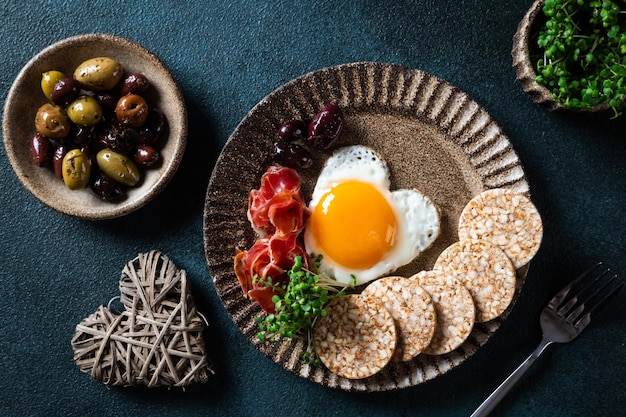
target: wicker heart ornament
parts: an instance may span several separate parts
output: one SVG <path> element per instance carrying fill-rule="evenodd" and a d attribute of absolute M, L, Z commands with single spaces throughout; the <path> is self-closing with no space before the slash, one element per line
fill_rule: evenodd
<path fill-rule="evenodd" d="M 145 385 L 149 387 L 164 386 L 185 386 L 198 382 L 205 382 L 212 371 L 208 363 L 202 334 L 204 324 L 196 309 L 184 270 L 180 270 L 164 255 L 156 250 L 140 255 L 125 266 L 122 272 L 119 285 L 123 310 L 120 314 L 113 313 L 107 306 L 102 306 L 76 326 L 76 332 L 71 342 L 76 363 L 83 372 L 108 385 L 121 386 Z"/>

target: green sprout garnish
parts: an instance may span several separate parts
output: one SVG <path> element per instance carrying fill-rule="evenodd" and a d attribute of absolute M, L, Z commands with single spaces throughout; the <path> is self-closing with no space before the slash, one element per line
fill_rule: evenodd
<path fill-rule="evenodd" d="M 289 338 L 306 337 L 307 341 L 306 349 L 300 355 L 301 359 L 306 363 L 319 367 L 319 361 L 313 352 L 311 340 L 312 331 L 316 320 L 327 315 L 326 306 L 335 298 L 344 296 L 349 288 L 354 288 L 356 284 L 356 277 L 352 278 L 352 283 L 347 285 L 304 268 L 302 257 L 296 256 L 292 267 L 287 273 L 289 281 L 284 284 L 272 283 L 271 279 L 261 279 L 255 277 L 256 282 L 275 289 L 277 293 L 272 298 L 276 313 L 254 318 L 260 330 L 256 336 L 262 342 L 275 342 L 284 337 Z M 313 269 L 318 270 L 320 257 L 316 257 Z"/>
<path fill-rule="evenodd" d="M 537 42 L 542 56 L 536 61 L 537 75 L 536 81 L 545 86 L 552 92 L 553 99 L 565 106 L 576 110 L 588 109 L 601 104 L 606 104 L 613 109 L 616 117 L 620 115 L 626 106 L 626 12 L 612 0 L 546 0 L 543 10 L 547 20 L 538 35 Z"/>

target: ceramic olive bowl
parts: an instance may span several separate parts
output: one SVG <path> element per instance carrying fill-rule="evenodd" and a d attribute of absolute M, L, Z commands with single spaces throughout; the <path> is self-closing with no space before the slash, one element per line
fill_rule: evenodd
<path fill-rule="evenodd" d="M 5 103 L 2 130 L 7 156 L 18 178 L 25 188 L 44 204 L 60 212 L 77 217 L 92 220 L 116 218 L 137 210 L 156 196 L 171 180 L 183 157 L 187 135 L 187 113 L 182 94 L 170 71 L 158 57 L 137 43 L 120 37 L 106 34 L 86 34 L 67 38 L 49 46 L 32 58 L 19 73 L 10 89 Z M 35 129 L 34 120 L 38 108 L 48 101 L 41 90 L 41 73 L 55 69 L 71 76 L 79 64 L 93 57 L 108 57 L 120 62 L 126 73 L 137 72 L 143 73 L 150 81 L 150 89 L 146 94 L 147 104 L 161 109 L 167 121 L 165 130 L 159 148 L 161 160 L 156 166 L 141 170 L 142 179 L 136 186 L 126 188 L 126 198 L 118 202 L 103 201 L 89 189 L 71 190 L 56 176 L 51 168 L 37 166 L 32 159 L 30 145 Z"/>

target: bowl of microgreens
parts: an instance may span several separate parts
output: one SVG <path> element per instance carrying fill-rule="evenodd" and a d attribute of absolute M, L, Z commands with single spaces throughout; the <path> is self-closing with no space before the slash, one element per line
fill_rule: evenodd
<path fill-rule="evenodd" d="M 598 111 L 611 109 L 617 118 L 626 108 L 626 3 L 615 0 L 537 0 L 528 11 L 520 23 L 513 40 L 512 57 L 517 77 L 523 89 L 536 103 L 544 105 L 548 110 Z"/>

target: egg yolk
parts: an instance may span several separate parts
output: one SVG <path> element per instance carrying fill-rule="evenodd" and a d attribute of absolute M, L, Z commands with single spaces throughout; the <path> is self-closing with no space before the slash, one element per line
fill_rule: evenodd
<path fill-rule="evenodd" d="M 356 181 L 348 181 L 336 185 L 323 195 L 311 214 L 308 226 L 317 245 L 324 256 L 347 268 L 354 269 L 367 269 L 379 262 L 390 250 L 396 240 L 397 220 L 394 211 L 385 197 L 372 184 Z"/>

